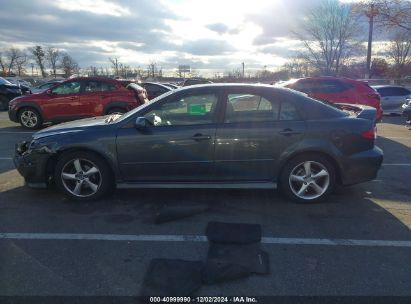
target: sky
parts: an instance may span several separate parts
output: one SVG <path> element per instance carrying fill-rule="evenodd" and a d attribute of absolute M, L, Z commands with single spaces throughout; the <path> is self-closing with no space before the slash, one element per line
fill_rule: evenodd
<path fill-rule="evenodd" d="M 213 73 L 230 71 L 241 68 L 241 62 L 245 63 L 246 69 L 274 69 L 280 66 L 299 50 L 300 44 L 293 38 L 292 31 L 297 29 L 307 10 L 322 0 L 136 0 L 0 0 L 0 50 L 11 46 L 24 48 L 39 45 L 53 46 L 66 51 L 84 68 L 91 65 L 109 67 L 109 57 L 116 58 L 122 63 L 135 67 L 145 68 L 150 62 L 154 62 L 165 71 L 175 69 L 179 65 L 190 65 L 193 69 Z"/>

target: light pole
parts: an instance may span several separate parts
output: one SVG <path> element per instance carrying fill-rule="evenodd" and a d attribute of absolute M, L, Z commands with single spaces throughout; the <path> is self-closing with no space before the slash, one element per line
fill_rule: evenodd
<path fill-rule="evenodd" d="M 245 64 L 246 63 L 242 62 L 242 76 L 244 80 L 245 74 Z"/>
<path fill-rule="evenodd" d="M 368 41 L 367 56 L 366 69 L 366 73 L 365 78 L 369 79 L 371 72 L 371 57 L 372 49 L 373 29 L 374 17 L 378 15 L 378 10 L 375 6 L 375 4 L 371 3 L 369 7 L 368 11 L 364 12 L 369 19 L 369 34 Z"/>

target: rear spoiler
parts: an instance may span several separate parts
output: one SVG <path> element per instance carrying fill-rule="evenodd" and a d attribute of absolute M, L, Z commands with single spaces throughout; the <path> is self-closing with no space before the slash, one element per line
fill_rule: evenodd
<path fill-rule="evenodd" d="M 343 110 L 352 111 L 356 113 L 357 114 L 357 118 L 360 118 L 370 120 L 374 122 L 376 122 L 377 118 L 377 110 L 373 107 L 365 105 L 355 104 L 337 103 L 336 105 Z"/>

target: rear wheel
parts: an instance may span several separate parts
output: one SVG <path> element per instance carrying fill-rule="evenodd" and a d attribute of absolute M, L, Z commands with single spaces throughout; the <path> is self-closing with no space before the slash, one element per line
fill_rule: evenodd
<path fill-rule="evenodd" d="M 304 203 L 317 202 L 322 200 L 334 190 L 335 186 L 335 170 L 333 166 L 326 157 L 320 156 L 313 154 L 308 154 L 306 155 L 298 156 L 287 163 L 282 171 L 280 179 L 280 185 L 282 190 L 288 197 L 297 202 Z"/>
<path fill-rule="evenodd" d="M 113 180 L 110 168 L 102 158 L 93 153 L 78 151 L 65 154 L 57 161 L 54 177 L 55 182 L 58 188 L 68 197 L 77 200 L 92 200 L 100 198 L 111 190 L 112 190 L 114 181 Z"/>
<path fill-rule="evenodd" d="M 41 116 L 38 112 L 38 111 L 32 108 L 22 108 L 18 113 L 18 119 L 21 125 L 25 128 L 32 129 L 36 129 L 40 128 L 42 124 L 42 120 Z"/>

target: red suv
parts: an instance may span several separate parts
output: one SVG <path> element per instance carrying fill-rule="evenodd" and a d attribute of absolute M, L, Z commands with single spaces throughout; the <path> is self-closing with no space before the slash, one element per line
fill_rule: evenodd
<path fill-rule="evenodd" d="M 381 120 L 383 113 L 380 102 L 380 95 L 373 89 L 369 86 L 367 82 L 363 81 L 354 80 L 346 78 L 328 77 L 312 77 L 308 78 L 303 78 L 289 81 L 281 84 L 283 86 L 299 91 L 303 92 L 314 98 L 325 100 L 334 103 L 338 103 L 359 104 L 371 106 L 377 109 L 377 120 Z"/>
<path fill-rule="evenodd" d="M 9 105 L 9 116 L 10 120 L 20 123 L 23 127 L 31 129 L 37 129 L 45 122 L 50 122 L 54 123 L 73 120 L 77 119 L 110 114 L 117 112 L 124 113 L 142 104 L 147 101 L 145 90 L 141 87 L 135 84 L 131 84 L 125 87 L 119 82 L 113 79 L 100 77 L 81 77 L 68 80 L 58 84 L 45 92 L 23 96 L 13 99 Z"/>

